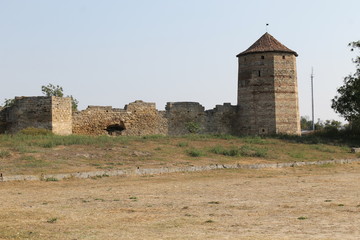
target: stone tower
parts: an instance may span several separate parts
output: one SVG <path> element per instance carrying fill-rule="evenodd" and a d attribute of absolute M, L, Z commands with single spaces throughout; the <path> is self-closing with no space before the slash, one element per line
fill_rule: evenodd
<path fill-rule="evenodd" d="M 296 61 L 297 53 L 282 44 L 267 32 L 246 50 L 237 55 L 239 67 L 238 74 L 238 103 L 240 118 L 239 132 L 242 134 L 272 134 L 277 133 L 301 135 L 298 101 L 298 92 L 296 66 Z"/>

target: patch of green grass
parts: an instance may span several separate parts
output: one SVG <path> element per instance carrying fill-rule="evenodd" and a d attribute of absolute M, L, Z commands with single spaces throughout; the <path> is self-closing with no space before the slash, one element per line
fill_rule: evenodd
<path fill-rule="evenodd" d="M 210 219 L 210 220 L 205 221 L 205 223 L 214 223 L 215 221 Z"/>
<path fill-rule="evenodd" d="M 261 148 L 254 146 L 248 145 L 244 145 L 239 148 L 235 147 L 226 148 L 218 145 L 210 149 L 210 152 L 221 155 L 236 157 L 234 156 L 254 157 L 260 157 L 262 158 L 267 156 L 267 150 L 263 148 Z"/>
<path fill-rule="evenodd" d="M 265 148 L 261 148 L 253 146 L 248 145 L 244 145 L 240 147 L 240 154 L 241 156 L 252 157 L 258 157 L 263 158 L 267 157 L 267 150 Z"/>
<path fill-rule="evenodd" d="M 158 134 L 159 135 L 147 135 L 142 137 L 142 139 L 148 139 L 152 140 L 161 139 L 167 138 L 167 136 Z"/>
<path fill-rule="evenodd" d="M 193 149 L 187 150 L 187 154 L 192 157 L 200 157 L 205 155 L 203 151 L 199 149 L 191 148 Z"/>
<path fill-rule="evenodd" d="M 216 134 L 212 135 L 209 135 L 213 138 L 220 139 L 229 140 L 238 139 L 239 137 L 227 134 Z"/>
<path fill-rule="evenodd" d="M 6 150 L 1 150 L 0 153 L 0 158 L 6 158 L 11 156 L 10 152 Z"/>
<path fill-rule="evenodd" d="M 221 155 L 228 156 L 239 156 L 240 154 L 240 150 L 238 148 L 234 147 L 232 147 L 229 149 L 223 147 L 218 145 L 219 146 L 216 146 L 210 149 L 210 152 Z"/>
<path fill-rule="evenodd" d="M 293 158 L 302 159 L 306 158 L 305 157 L 305 154 L 302 152 L 289 152 L 288 155 Z"/>
<path fill-rule="evenodd" d="M 59 181 L 57 178 L 54 177 L 50 177 L 45 179 L 46 182 L 49 182 L 52 181 L 50 182 Z"/>
<path fill-rule="evenodd" d="M 208 204 L 220 204 L 220 202 L 218 201 L 212 201 L 208 202 Z"/>
<path fill-rule="evenodd" d="M 37 151 L 35 149 L 31 148 L 30 147 L 23 144 L 19 144 L 21 145 L 14 146 L 13 149 L 13 150 L 18 152 L 21 153 L 36 153 Z"/>
<path fill-rule="evenodd" d="M 109 177 L 109 175 L 105 173 L 101 175 L 97 175 L 89 178 L 93 179 L 100 179 L 104 177 Z"/>
<path fill-rule="evenodd" d="M 335 150 L 328 147 L 322 144 L 319 144 L 311 146 L 312 148 L 321 152 L 331 153 L 335 153 L 336 152 Z"/>
<path fill-rule="evenodd" d="M 331 168 L 337 166 L 335 164 L 327 163 L 326 164 L 318 165 L 318 167 L 323 168 Z"/>
<path fill-rule="evenodd" d="M 128 198 L 134 202 L 137 202 L 138 200 L 139 199 L 135 196 L 132 196 Z"/>
<path fill-rule="evenodd" d="M 248 137 L 244 137 L 243 140 L 245 143 L 252 144 L 266 144 L 267 142 L 267 140 L 262 138 L 258 136 L 246 136 Z"/>
<path fill-rule="evenodd" d="M 189 143 L 187 142 L 179 142 L 177 145 L 177 146 L 182 147 L 188 147 Z"/>
<path fill-rule="evenodd" d="M 98 201 L 104 202 L 105 200 L 101 198 L 96 198 L 93 200 Z"/>
<path fill-rule="evenodd" d="M 47 223 L 56 223 L 58 219 L 59 218 L 51 218 L 47 220 Z"/>
<path fill-rule="evenodd" d="M 299 220 L 305 220 L 309 218 L 302 216 L 297 218 Z"/>

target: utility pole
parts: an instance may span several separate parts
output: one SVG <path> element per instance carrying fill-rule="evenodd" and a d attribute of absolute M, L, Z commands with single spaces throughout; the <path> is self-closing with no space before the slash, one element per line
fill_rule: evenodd
<path fill-rule="evenodd" d="M 314 102 L 313 87 L 313 80 L 314 78 L 313 69 L 312 67 L 311 76 L 311 91 L 312 107 L 312 130 L 315 131 L 314 115 Z"/>

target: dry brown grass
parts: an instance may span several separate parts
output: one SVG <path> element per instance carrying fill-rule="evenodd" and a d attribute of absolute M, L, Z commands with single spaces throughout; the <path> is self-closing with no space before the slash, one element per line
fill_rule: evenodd
<path fill-rule="evenodd" d="M 224 170 L 196 173 L 181 173 L 142 177 L 113 177 L 97 179 L 78 180 L 74 179 L 60 182 L 0 182 L 0 239 L 218 239 L 357 239 L 360 235 L 360 163 L 345 165 L 306 166 L 298 168 L 259 170 Z"/>

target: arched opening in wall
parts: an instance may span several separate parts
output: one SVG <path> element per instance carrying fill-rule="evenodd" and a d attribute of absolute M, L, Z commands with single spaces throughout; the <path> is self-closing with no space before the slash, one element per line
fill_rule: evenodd
<path fill-rule="evenodd" d="M 122 122 L 119 123 L 121 124 L 112 124 L 106 127 L 108 128 L 104 129 L 107 131 L 109 135 L 118 136 L 116 135 L 121 135 L 124 130 L 126 129 L 124 123 Z"/>

